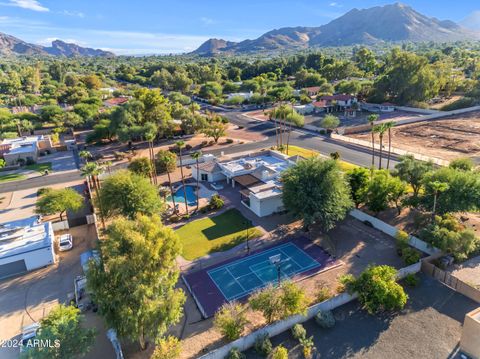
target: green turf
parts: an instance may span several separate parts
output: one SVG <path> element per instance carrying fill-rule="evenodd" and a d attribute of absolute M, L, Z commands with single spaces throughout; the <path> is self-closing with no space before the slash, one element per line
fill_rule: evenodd
<path fill-rule="evenodd" d="M 247 233 L 246 229 L 249 228 L 248 233 L 249 238 L 254 238 L 261 235 L 261 231 L 250 224 L 247 226 L 245 217 L 236 209 L 231 209 L 217 216 L 193 221 L 180 228 L 176 231 L 180 238 L 183 245 L 183 257 L 188 260 L 192 260 L 214 252 L 227 250 L 245 241 Z"/>
<path fill-rule="evenodd" d="M 52 167 L 52 166 L 51 162 L 47 162 L 45 163 L 37 163 L 25 166 L 25 169 L 30 170 L 36 171 L 42 173 L 46 170 L 47 170 L 51 171 Z"/>
<path fill-rule="evenodd" d="M 27 178 L 26 176 L 22 174 L 15 173 L 13 174 L 0 175 L 0 182 L 6 182 L 18 180 L 22 180 Z"/>

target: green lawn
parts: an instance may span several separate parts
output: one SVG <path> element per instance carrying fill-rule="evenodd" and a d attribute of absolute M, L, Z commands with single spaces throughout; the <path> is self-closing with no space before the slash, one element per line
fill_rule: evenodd
<path fill-rule="evenodd" d="M 236 209 L 231 209 L 217 216 L 193 221 L 183 226 L 176 231 L 183 245 L 183 257 L 188 260 L 193 260 L 213 252 L 224 251 L 229 249 L 245 241 L 248 227 L 248 234 L 249 238 L 254 238 L 260 236 L 262 232 L 250 224 L 247 226 L 245 217 Z"/>
<path fill-rule="evenodd" d="M 0 182 L 8 182 L 18 180 L 22 180 L 27 178 L 25 175 L 21 174 L 7 174 L 5 175 L 0 175 Z"/>
<path fill-rule="evenodd" d="M 52 171 L 51 170 L 52 166 L 51 162 L 47 162 L 43 163 L 37 163 L 25 166 L 25 169 L 30 170 L 36 171 L 42 173 L 46 170 Z"/>
<path fill-rule="evenodd" d="M 325 157 L 318 152 L 316 151 L 306 149 L 301 147 L 290 145 L 289 150 L 287 155 L 292 156 L 298 155 L 303 157 L 306 158 L 314 157 L 320 155 L 324 157 Z M 356 165 L 345 161 L 339 160 L 340 165 L 341 169 L 345 171 L 358 167 L 360 167 Z"/>

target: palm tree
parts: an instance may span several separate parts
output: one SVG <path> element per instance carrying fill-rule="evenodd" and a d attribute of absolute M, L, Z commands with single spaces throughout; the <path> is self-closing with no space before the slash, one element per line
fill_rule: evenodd
<path fill-rule="evenodd" d="M 449 187 L 448 183 L 436 181 L 432 182 L 427 185 L 432 189 L 434 196 L 433 206 L 432 213 L 432 222 L 434 222 L 436 213 L 437 202 L 439 194 L 445 192 Z"/>
<path fill-rule="evenodd" d="M 177 141 L 176 144 L 179 150 L 179 155 L 180 167 L 182 184 L 184 195 L 184 200 L 186 212 L 187 216 L 188 214 L 188 206 L 186 190 L 185 184 L 183 171 L 182 154 L 182 150 L 185 146 L 185 142 L 183 141 Z"/>
<path fill-rule="evenodd" d="M 83 159 L 86 162 L 84 163 L 88 163 L 88 160 L 92 158 L 92 153 L 87 150 L 83 150 L 79 152 L 79 157 Z"/>
<path fill-rule="evenodd" d="M 367 120 L 369 123 L 371 127 L 371 132 L 372 152 L 372 169 L 375 165 L 375 133 L 374 129 L 375 125 L 375 121 L 377 121 L 379 117 L 380 116 L 376 114 L 372 114 L 368 116 Z"/>
<path fill-rule="evenodd" d="M 196 160 L 196 180 L 197 178 L 196 199 L 197 203 L 196 204 L 196 211 L 198 211 L 199 207 L 199 158 L 200 158 L 202 154 L 201 151 L 197 151 L 193 153 L 192 153 L 191 157 Z"/>
<path fill-rule="evenodd" d="M 379 164 L 378 168 L 381 169 L 382 169 L 382 163 L 383 143 L 383 139 L 384 135 L 387 130 L 387 128 L 386 123 L 384 123 L 374 126 L 374 131 L 379 134 L 379 140 L 380 144 L 379 153 Z"/>
<path fill-rule="evenodd" d="M 97 198 L 100 211 L 100 216 L 104 230 L 106 228 L 103 213 L 102 205 L 100 200 L 99 191 L 99 183 L 98 176 L 103 172 L 103 168 L 95 162 L 89 162 L 84 165 L 80 170 L 83 176 L 87 177 L 87 179 L 95 191 L 96 198 Z"/>
<path fill-rule="evenodd" d="M 387 164 L 386 168 L 389 169 L 391 154 L 391 129 L 395 126 L 395 122 L 393 121 L 388 121 L 390 122 L 386 122 L 385 125 L 388 131 L 388 151 Z"/>
<path fill-rule="evenodd" d="M 289 152 L 289 148 L 290 134 L 292 130 L 293 118 L 291 122 L 290 120 L 290 124 L 287 137 L 286 153 L 288 156 Z M 292 98 L 290 102 L 291 102 L 291 109 L 292 117 L 294 114 L 294 107 L 296 100 Z"/>
<path fill-rule="evenodd" d="M 273 118 L 275 126 L 275 131 L 276 147 L 278 150 L 279 146 L 279 136 L 277 124 L 276 113 L 276 108 L 274 107 L 269 113 L 269 120 L 273 120 L 271 119 Z"/>
<path fill-rule="evenodd" d="M 157 154 L 157 160 L 161 166 L 165 169 L 168 179 L 168 184 L 170 189 L 171 197 L 173 205 L 173 213 L 177 215 L 177 211 L 173 189 L 170 173 L 174 172 L 176 168 L 177 162 L 176 158 L 177 158 L 175 153 L 168 151 L 159 151 Z"/>
<path fill-rule="evenodd" d="M 145 131 L 144 136 L 147 141 L 148 141 L 149 151 L 149 155 L 151 166 L 151 180 L 152 184 L 157 184 L 157 176 L 155 163 L 154 158 L 154 153 L 153 142 L 156 137 L 158 129 L 156 125 L 152 123 L 148 123 L 145 127 Z"/>

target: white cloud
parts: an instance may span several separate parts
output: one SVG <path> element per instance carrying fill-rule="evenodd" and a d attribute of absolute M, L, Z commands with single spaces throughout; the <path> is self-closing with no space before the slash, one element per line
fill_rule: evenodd
<path fill-rule="evenodd" d="M 7 3 L 0 3 L 1 5 L 8 6 L 19 7 L 24 9 L 28 9 L 33 11 L 44 12 L 48 12 L 49 10 L 48 8 L 42 5 L 36 0 L 9 0 L 9 2 Z"/>
<path fill-rule="evenodd" d="M 344 6 L 342 5 L 337 2 L 331 2 L 329 5 L 329 6 L 334 7 L 340 8 Z"/>
<path fill-rule="evenodd" d="M 75 11 L 64 10 L 60 12 L 62 14 L 68 16 L 83 18 L 85 17 L 85 14 L 83 12 Z"/>
<path fill-rule="evenodd" d="M 215 23 L 216 22 L 212 19 L 207 17 L 201 17 L 200 20 L 204 25 L 210 25 Z"/>
<path fill-rule="evenodd" d="M 468 15 L 465 19 L 459 23 L 465 27 L 475 30 L 480 30 L 480 10 L 477 10 Z"/>

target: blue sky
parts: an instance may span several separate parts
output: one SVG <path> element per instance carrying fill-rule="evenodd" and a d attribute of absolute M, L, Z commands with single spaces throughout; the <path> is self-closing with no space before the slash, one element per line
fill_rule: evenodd
<path fill-rule="evenodd" d="M 248 0 L 237 1 L 215 0 L 63 0 L 0 0 L 0 31 L 13 35 L 29 42 L 47 45 L 54 39 L 74 42 L 80 45 L 111 50 L 119 54 L 174 53 L 192 51 L 211 36 L 234 41 L 257 37 L 268 30 L 288 26 L 318 26 L 326 23 L 355 7 L 362 8 L 391 3 L 387 1 L 364 0 L 360 1 L 348 0 Z M 470 0 L 412 0 L 402 2 L 413 7 L 418 11 L 429 16 L 461 22 L 480 29 L 480 2 Z"/>

